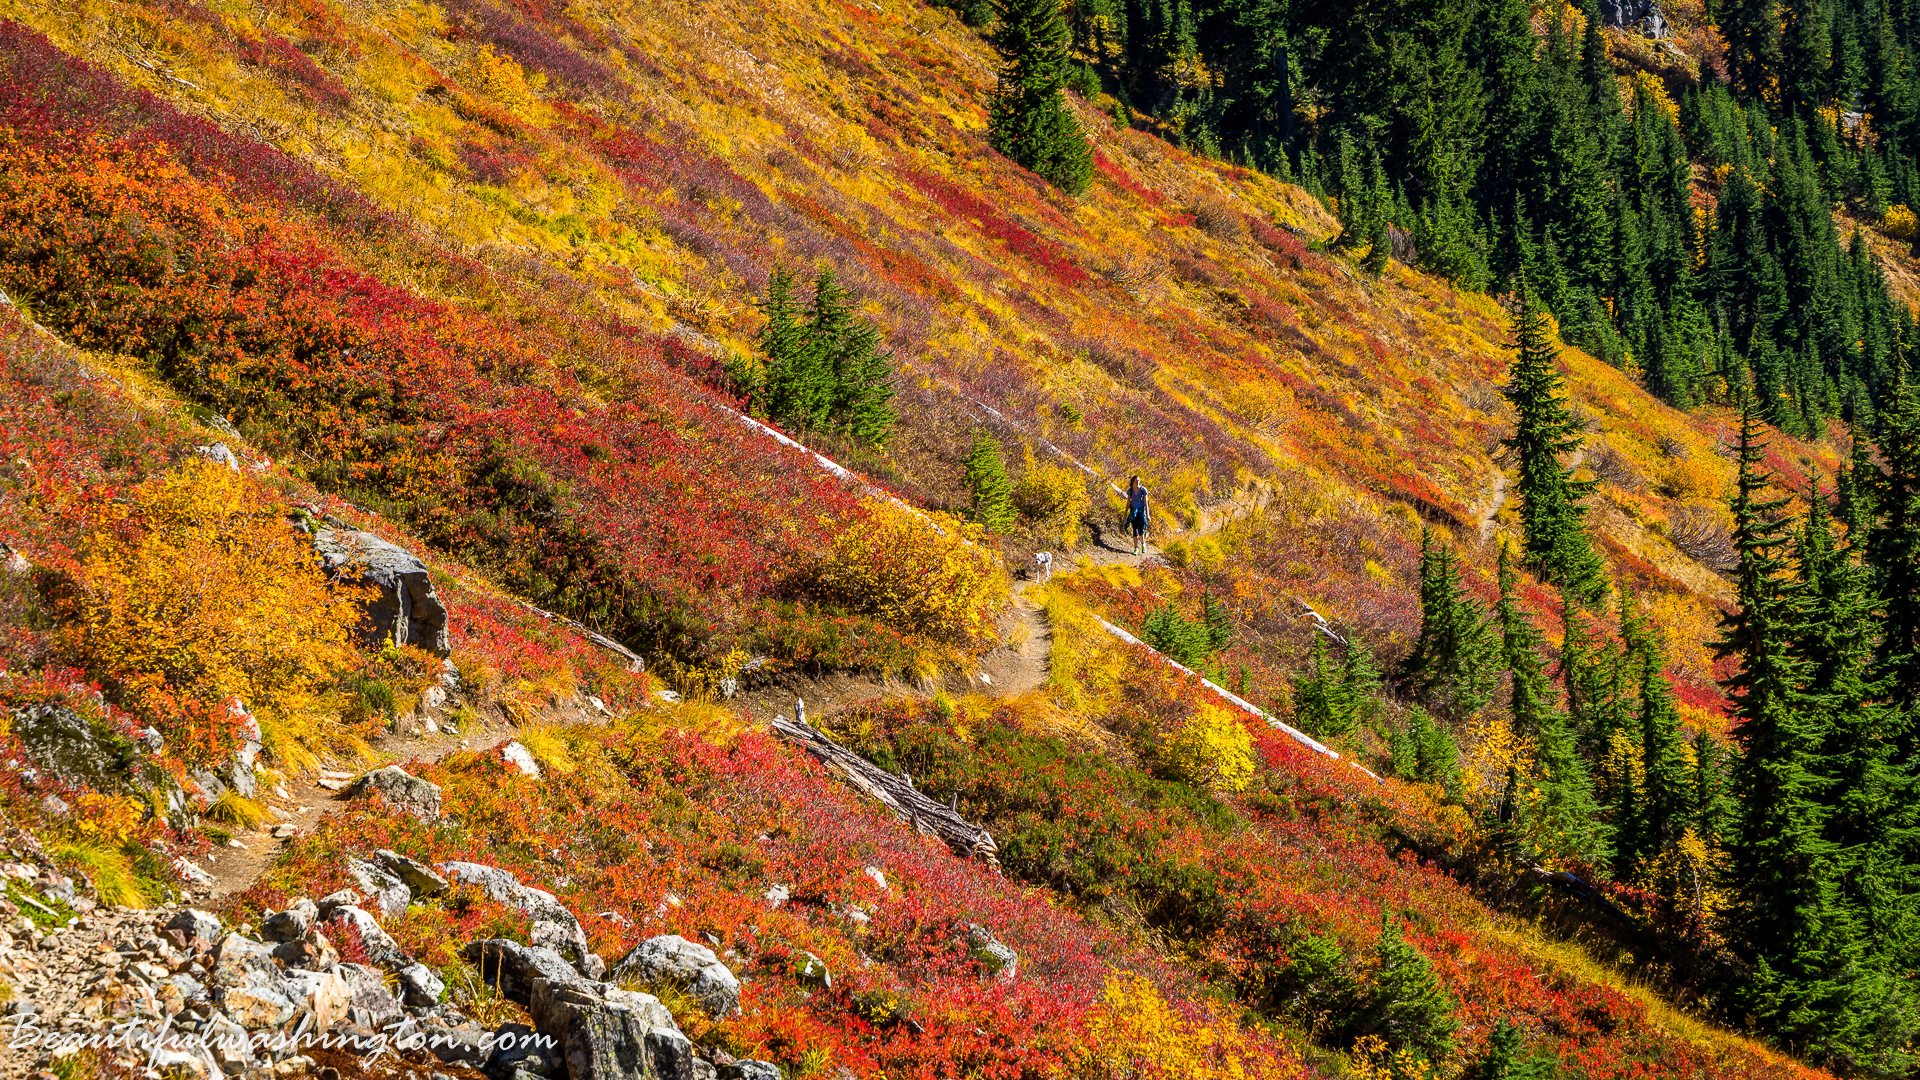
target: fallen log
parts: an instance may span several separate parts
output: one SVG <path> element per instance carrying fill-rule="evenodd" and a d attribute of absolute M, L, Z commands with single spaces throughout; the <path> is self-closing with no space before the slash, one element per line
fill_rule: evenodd
<path fill-rule="evenodd" d="M 867 796 L 887 807 L 897 818 L 924 835 L 937 837 L 963 858 L 978 859 L 996 873 L 1000 872 L 997 846 L 985 827 L 966 821 L 952 808 L 916 790 L 907 775 L 887 772 L 852 751 L 835 744 L 803 720 L 794 721 L 781 714 L 773 719 L 771 729 L 778 735 L 796 743 Z"/>

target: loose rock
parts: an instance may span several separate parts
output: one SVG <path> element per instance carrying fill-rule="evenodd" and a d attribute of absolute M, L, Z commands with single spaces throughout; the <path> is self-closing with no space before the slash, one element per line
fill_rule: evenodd
<path fill-rule="evenodd" d="M 429 823 L 438 819 L 441 812 L 441 791 L 437 785 L 409 774 L 397 765 L 368 772 L 356 780 L 346 789 L 350 795 L 377 794 L 395 808 L 411 814 L 420 820 Z"/>
<path fill-rule="evenodd" d="M 738 980 L 710 949 L 675 935 L 663 935 L 646 940 L 636 947 L 614 968 L 613 977 L 618 983 L 632 979 L 651 984 L 669 983 L 682 986 L 716 1019 L 725 1017 L 738 1008 L 740 988 Z"/>

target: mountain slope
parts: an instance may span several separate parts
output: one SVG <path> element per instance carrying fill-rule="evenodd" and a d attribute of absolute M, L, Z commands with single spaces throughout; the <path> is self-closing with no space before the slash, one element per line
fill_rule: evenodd
<path fill-rule="evenodd" d="M 1145 974 L 1176 1007 L 1183 1039 L 1219 1027 L 1219 1067 L 1412 1069 L 1402 1049 L 1447 1072 L 1490 1067 L 1500 1025 L 1579 1075 L 1778 1075 L 1798 1067 L 1622 989 L 1627 980 L 1495 912 L 1524 912 L 1621 964 L 1659 954 L 1673 939 L 1620 930 L 1541 876 L 1508 881 L 1469 816 L 1498 810 L 1501 708 L 1469 729 L 1463 792 L 1373 781 L 1289 743 L 1098 628 L 1093 614 L 1131 629 L 1205 594 L 1225 601 L 1236 634 L 1208 663 L 1223 682 L 1285 719 L 1314 634 L 1303 603 L 1393 666 L 1417 635 L 1421 527 L 1457 544 L 1483 597 L 1500 542 L 1518 533 L 1498 449 L 1513 420 L 1499 389 L 1511 354 L 1501 306 L 1394 262 L 1378 280 L 1322 248 L 1337 219 L 1303 189 L 1178 150 L 1074 98 L 1099 155 L 1091 194 L 1065 199 L 986 147 L 994 59 L 977 34 L 943 11 L 908 3 L 634 4 L 85 3 L 0 3 L 0 285 L 34 321 L 92 358 L 234 424 L 286 490 L 335 497 L 488 584 L 456 632 L 474 649 L 515 593 L 623 639 L 690 697 L 775 669 L 928 676 L 975 671 L 1012 568 L 1059 541 L 1031 519 L 1003 538 L 967 531 L 938 513 L 965 509 L 961 459 L 980 430 L 1013 447 L 1016 481 L 1054 464 L 1084 471 L 1084 526 L 1098 538 L 1113 529 L 1113 488 L 1137 472 L 1155 492 L 1158 561 L 1066 573 L 1041 594 L 1054 639 L 1044 695 L 856 707 L 829 719 L 837 735 L 991 824 L 1026 891 L 1003 903 L 1000 882 L 905 837 L 761 733 L 660 734 L 645 681 L 623 679 L 567 634 L 562 659 L 525 676 L 524 715 L 592 689 L 633 727 L 563 736 L 580 769 L 524 788 L 488 755 L 435 767 L 470 826 L 444 837 L 365 808 L 298 847 L 236 914 L 339 884 L 341 854 L 389 845 L 436 858 L 493 854 L 574 904 L 612 910 L 593 943 L 612 957 L 647 931 L 710 934 L 765 970 L 760 1010 L 702 1036 L 730 1053 L 763 1046 L 789 1066 L 950 1075 L 1144 1075 L 1122 969 Z M 1718 518 L 1737 421 L 1721 410 L 1675 411 L 1621 371 L 1569 349 L 1560 361 L 1602 486 L 1591 518 L 1602 547 L 1663 638 L 1688 721 L 1718 733 L 1723 703 L 1706 642 L 1730 588 L 1674 542 L 1683 523 Z M 830 432 L 794 433 L 862 477 L 851 484 L 738 420 L 737 359 L 752 354 L 772 270 L 830 267 L 897 355 L 899 426 L 883 448 Z M 949 930 L 987 920 L 1041 965 L 1043 979 L 981 990 Z M 963 582 L 961 610 L 906 614 L 828 572 L 843 567 Z M 1439 985 L 1458 1034 L 1410 1036 L 1381 1018 L 1414 968 Z M 876 931 L 847 925 L 868 853 L 911 883 Z M 1815 444 L 1774 437 L 1775 472 L 1829 476 L 1846 451 L 1837 431 Z M 1180 764 L 1185 733 L 1244 764 L 1244 784 Z M 811 948 L 849 985 L 815 997 L 781 958 Z M 453 932 L 430 912 L 396 932 L 418 949 Z M 885 994 L 908 997 L 919 1033 L 872 1017 Z M 493 634 L 503 659 L 539 653 L 525 628 Z M 1058 1030 L 1082 1031 L 1113 1060 L 1074 1057 Z M 1377 765 L 1392 749 L 1359 731 L 1342 747 Z M 1550 595 L 1529 581 L 1522 601 L 1558 633 Z M 1698 993 L 1697 971 L 1649 976 L 1675 994 Z M 937 516 L 909 520 L 865 483 Z M 774 884 L 795 888 L 796 906 L 765 911 Z"/>

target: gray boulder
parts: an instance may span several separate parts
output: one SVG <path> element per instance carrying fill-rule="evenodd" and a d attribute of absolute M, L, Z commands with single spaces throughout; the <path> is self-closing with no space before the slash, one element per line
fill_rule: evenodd
<path fill-rule="evenodd" d="M 362 610 L 362 633 L 377 645 L 411 645 L 444 657 L 450 653 L 446 609 L 437 595 L 425 565 L 416 556 L 372 534 L 328 525 L 314 533 L 313 544 L 335 578 L 374 588 L 374 594 Z"/>
<path fill-rule="evenodd" d="M 489 1035 L 490 1054 L 484 1067 L 489 1076 L 506 1078 L 531 1075 L 555 1076 L 564 1074 L 566 1067 L 558 1040 L 522 1024 L 505 1024 Z"/>
<path fill-rule="evenodd" d="M 371 771 L 359 777 L 345 790 L 350 797 L 374 793 L 397 809 L 411 814 L 423 822 L 430 823 L 439 819 L 441 811 L 441 792 L 438 786 L 428 781 L 413 776 L 396 765 Z"/>
<path fill-rule="evenodd" d="M 741 1059 L 717 1068 L 716 1075 L 719 1080 L 784 1080 L 782 1072 L 778 1066 L 766 1061 L 751 1059 Z"/>
<path fill-rule="evenodd" d="M 318 907 L 309 898 L 301 897 L 290 903 L 287 909 L 269 915 L 263 919 L 261 926 L 261 937 L 268 942 L 281 943 L 295 941 L 303 937 L 318 919 Z"/>
<path fill-rule="evenodd" d="M 195 453 L 213 463 L 219 465 L 223 465 L 236 472 L 240 471 L 241 467 L 238 457 L 234 453 L 224 442 L 216 442 L 212 444 L 195 446 Z"/>
<path fill-rule="evenodd" d="M 435 897 L 443 894 L 450 888 L 447 879 L 424 864 L 388 849 L 381 849 L 374 852 L 374 856 L 382 868 L 406 886 L 414 897 Z"/>
<path fill-rule="evenodd" d="M 822 989 L 832 989 L 832 979 L 830 971 L 824 961 L 812 953 L 803 951 L 794 959 L 794 975 L 798 983 Z"/>
<path fill-rule="evenodd" d="M 353 1023 L 377 1032 L 405 1017 L 403 1004 L 386 987 L 384 974 L 378 969 L 362 965 L 342 963 L 335 970 L 345 984 L 347 1016 Z"/>
<path fill-rule="evenodd" d="M 635 980 L 649 984 L 672 984 L 685 988 L 713 1018 L 723 1018 L 738 1009 L 740 989 L 738 980 L 710 949 L 675 935 L 661 935 L 640 943 L 614 968 L 613 977 L 616 982 Z"/>
<path fill-rule="evenodd" d="M 118 792 L 128 787 L 128 777 L 140 775 L 137 751 L 64 705 L 42 703 L 12 709 L 9 727 L 23 745 L 28 759 L 23 772 L 30 781 L 43 771 L 75 786 L 102 792 Z"/>
<path fill-rule="evenodd" d="M 404 915 L 411 900 L 410 890 L 400 879 L 379 865 L 359 859 L 349 858 L 347 870 L 359 890 L 372 900 L 383 916 L 394 918 Z"/>
<path fill-rule="evenodd" d="M 1639 31 L 1653 38 L 1660 39 L 1668 36 L 1669 28 L 1659 4 L 1653 0 L 1600 0 L 1600 11 L 1603 25 L 1614 28 Z"/>
<path fill-rule="evenodd" d="M 345 906 L 334 909 L 329 925 L 336 928 L 336 936 L 350 932 L 358 938 L 368 956 L 383 967 L 394 968 L 405 965 L 410 959 L 369 913 L 357 907 Z"/>
<path fill-rule="evenodd" d="M 564 982 L 541 980 L 536 984 L 529 1011 L 539 1032 L 556 1038 L 571 1080 L 693 1080 L 693 1044 L 680 1032 L 667 1009 L 654 996 L 576 979 Z"/>
<path fill-rule="evenodd" d="M 546 948 L 570 959 L 589 979 L 604 974 L 604 962 L 590 952 L 590 944 L 578 919 L 550 893 L 524 884 L 506 870 L 472 863 L 455 861 L 440 864 L 437 868 L 450 883 L 480 887 L 494 900 L 529 915 L 531 919 L 530 945 Z"/>
<path fill-rule="evenodd" d="M 441 1062 L 479 1069 L 486 1066 L 494 1049 L 496 1035 L 470 1019 L 451 1026 L 438 1016 L 430 1015 L 422 1020 L 421 1031 L 426 1037 L 426 1048 Z"/>
<path fill-rule="evenodd" d="M 997 939 L 988 929 L 977 924 L 971 924 L 968 929 L 967 944 L 971 956 L 981 967 L 983 974 L 1009 982 L 1017 976 L 1019 958 L 1017 952 Z"/>
<path fill-rule="evenodd" d="M 209 948 L 221 940 L 224 934 L 219 918 L 211 913 L 188 907 L 177 912 L 163 922 L 159 928 L 162 937 L 173 937 L 178 933 L 178 942 L 183 951 L 198 952 Z"/>
<path fill-rule="evenodd" d="M 329 940 L 315 925 L 309 928 L 298 938 L 274 945 L 273 957 L 290 968 L 304 969 L 315 972 L 329 972 L 340 962 L 338 953 Z"/>
<path fill-rule="evenodd" d="M 430 1007 L 438 1003 L 446 988 L 443 980 L 424 964 L 416 962 L 397 969 L 395 973 L 406 1005 L 418 1007 Z"/>
<path fill-rule="evenodd" d="M 537 982 L 560 983 L 585 980 L 559 954 L 548 948 L 529 947 L 507 939 L 483 939 L 468 943 L 462 950 L 462 957 L 479 969 L 482 978 L 496 986 L 503 996 L 525 1007 L 530 1003 Z"/>

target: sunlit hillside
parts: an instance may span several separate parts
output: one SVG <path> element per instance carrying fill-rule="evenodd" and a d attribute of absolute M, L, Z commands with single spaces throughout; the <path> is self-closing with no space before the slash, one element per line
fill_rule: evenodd
<path fill-rule="evenodd" d="M 1465 291 L 1395 259 L 1377 277 L 1340 249 L 1338 206 L 1277 178 L 1183 150 L 1111 96 L 1067 98 L 1095 147 L 1092 190 L 1070 198 L 989 148 L 986 125 L 999 59 L 979 31 L 918 0 L 729 2 L 0 0 L 0 289 L 5 291 L 6 540 L 41 570 L 6 596 L 10 707 L 96 696 L 100 726 L 166 732 L 174 774 L 230 752 L 216 707 L 239 690 L 217 667 L 100 646 L 103 597 L 159 574 L 114 544 L 167 530 L 172 498 L 224 500 L 234 522 L 333 512 L 425 555 L 449 600 L 452 663 L 475 690 L 466 722 L 495 721 L 542 764 L 533 778 L 477 745 L 413 764 L 447 792 L 449 826 L 359 802 L 305 831 L 223 909 L 237 922 L 348 885 L 345 859 L 379 849 L 508 866 L 582 915 L 593 950 L 613 960 L 656 933 L 704 940 L 751 974 L 740 1014 L 713 1019 L 660 992 L 702 1055 L 776 1060 L 791 1076 L 1822 1076 L 1738 1030 L 1712 859 L 1690 847 L 1638 881 L 1606 881 L 1606 866 L 1514 858 L 1514 780 L 1533 760 L 1501 693 L 1470 717 L 1429 719 L 1400 676 L 1421 629 L 1422 543 L 1458 551 L 1466 593 L 1490 604 L 1502 546 L 1521 537 L 1508 453 L 1514 298 Z M 1607 640 L 1650 624 L 1689 739 L 1720 746 L 1733 664 L 1710 645 L 1735 598 L 1728 508 L 1742 421 L 1725 384 L 1691 412 L 1661 402 L 1628 370 L 1564 346 L 1559 361 L 1583 443 L 1569 462 L 1597 483 L 1587 519 L 1620 600 L 1582 625 Z M 897 425 L 879 445 L 841 429 L 773 431 L 741 375 L 767 346 L 769 282 L 829 272 L 892 355 Z M 307 625 L 285 702 L 261 713 L 273 768 L 300 775 L 376 752 L 382 717 L 424 701 L 439 661 Z M 994 832 L 994 869 L 904 828 L 766 730 L 769 713 L 816 692 L 815 723 L 839 742 Z M 525 936 L 524 920 L 488 899 L 405 908 L 389 931 L 452 982 L 466 939 Z M 1330 640 L 1376 664 L 1367 720 L 1306 747 L 1303 687 Z M 1852 439 L 1840 422 L 1814 442 L 1771 432 L 1763 462 L 1791 492 L 1831 491 Z M 208 851 L 208 833 L 160 814 L 106 835 L 169 857 L 129 865 L 151 891 L 180 886 L 167 858 Z M 999 440 L 1022 511 L 1006 530 L 982 529 L 965 474 L 979 435 Z M 1183 671 L 1113 630 L 1153 637 L 1159 627 L 1230 626 Z M 1136 473 L 1153 492 L 1152 558 L 1122 555 L 1121 490 Z M 1553 651 L 1565 633 L 1561 597 L 1524 574 L 1513 591 Z M 24 780 L 0 792 L 22 829 L 51 837 L 68 827 Z M 1907 246 L 1876 232 L 1870 248 L 1902 303 L 1920 296 Z M 983 975 L 978 923 L 1020 951 L 1019 978 Z M 235 480 L 191 453 L 217 436 L 242 453 Z M 591 628 L 643 658 L 634 665 L 573 631 Z M 1033 511 L 1034 492 L 1065 490 L 1065 516 Z M 1638 62 L 1614 36 L 1627 101 Z"/>

